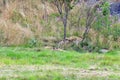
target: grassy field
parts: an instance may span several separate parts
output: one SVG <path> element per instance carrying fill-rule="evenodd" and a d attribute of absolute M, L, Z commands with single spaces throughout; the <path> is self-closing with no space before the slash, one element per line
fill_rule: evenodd
<path fill-rule="evenodd" d="M 54 50 L 42 49 L 42 50 L 27 48 L 19 48 L 5 47 L 1 47 L 0 50 L 0 80 L 120 80 L 120 52 L 118 51 L 113 51 L 105 54 L 91 53 L 80 53 L 73 51 Z"/>

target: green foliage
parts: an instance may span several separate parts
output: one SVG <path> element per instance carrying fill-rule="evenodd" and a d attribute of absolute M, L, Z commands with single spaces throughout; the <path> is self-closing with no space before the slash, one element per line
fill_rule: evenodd
<path fill-rule="evenodd" d="M 109 15 L 110 11 L 110 9 L 109 11 L 110 6 L 109 2 L 105 1 L 103 4 L 102 6 L 101 4 L 102 12 L 104 16 Z"/>
<path fill-rule="evenodd" d="M 30 48 L 35 47 L 37 46 L 37 40 L 35 38 L 31 38 L 33 39 L 30 39 L 28 43 L 28 47 L 32 47 Z"/>
<path fill-rule="evenodd" d="M 110 17 L 110 13 L 109 9 L 110 5 L 108 2 L 106 2 L 102 5 L 101 6 L 102 10 L 102 14 L 100 13 L 97 14 L 97 18 L 93 25 L 93 29 L 96 30 L 97 35 L 96 39 L 96 43 L 93 44 L 97 47 L 99 48 L 97 49 L 106 48 L 111 49 L 109 48 L 113 49 L 117 47 L 114 46 L 116 45 L 118 47 L 116 48 L 119 48 L 116 44 L 116 42 L 115 42 L 116 40 L 118 44 L 119 44 L 118 40 L 120 36 L 119 30 L 120 26 L 119 28 L 120 25 L 118 23 L 114 23 L 117 21 L 113 19 L 115 18 L 114 17 Z"/>

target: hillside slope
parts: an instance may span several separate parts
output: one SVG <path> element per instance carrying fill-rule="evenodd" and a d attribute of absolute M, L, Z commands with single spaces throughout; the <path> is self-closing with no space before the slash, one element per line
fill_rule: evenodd
<path fill-rule="evenodd" d="M 3 46 L 21 46 L 19 45 L 31 47 L 38 46 L 54 46 L 63 39 L 63 24 L 62 24 L 60 16 L 55 5 L 49 2 L 42 2 L 38 0 L 13 0 L 9 1 L 7 6 L 3 6 L 2 0 L 0 2 L 0 45 Z M 98 12 L 94 17 L 90 12 L 90 14 L 89 18 L 92 18 L 97 19 L 91 23 L 91 27 L 89 31 L 87 43 L 88 46 L 84 49 L 86 49 L 90 47 L 93 48 L 89 50 L 91 50 L 95 48 L 108 48 L 106 49 L 120 48 L 119 43 L 120 45 L 120 35 L 119 30 L 120 32 L 119 22 L 115 21 L 117 19 L 112 18 L 108 16 L 103 16 L 98 10 Z M 86 6 L 86 3 L 83 2 L 76 6 L 70 11 L 68 19 L 67 34 L 68 40 L 72 39 L 73 40 L 77 40 L 72 38 L 76 38 L 79 39 L 79 40 L 83 38 L 83 34 L 86 28 L 87 24 L 85 23 L 90 22 L 92 21 L 90 20 L 92 19 L 87 19 L 89 7 Z M 106 5 L 103 5 L 103 7 L 106 11 Z M 70 47 L 72 46 L 71 44 Z"/>

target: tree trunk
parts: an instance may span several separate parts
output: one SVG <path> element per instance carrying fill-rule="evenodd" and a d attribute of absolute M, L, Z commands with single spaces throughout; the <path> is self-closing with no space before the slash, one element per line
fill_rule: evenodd
<path fill-rule="evenodd" d="M 66 1 L 65 2 L 65 6 L 64 4 L 65 8 L 65 13 L 63 17 L 63 21 L 64 29 L 64 41 L 66 41 L 67 34 L 66 36 L 67 30 L 67 23 L 69 11 L 69 7 Z"/>
<path fill-rule="evenodd" d="M 90 28 L 91 27 L 87 26 L 86 27 L 85 31 L 83 35 L 83 36 L 82 42 L 83 44 L 86 39 L 88 35 Z"/>
<path fill-rule="evenodd" d="M 66 30 L 67 27 L 67 20 L 68 16 L 67 18 L 68 14 L 66 14 L 63 18 L 64 31 L 64 42 L 66 39 L 67 34 L 66 36 L 67 28 Z"/>

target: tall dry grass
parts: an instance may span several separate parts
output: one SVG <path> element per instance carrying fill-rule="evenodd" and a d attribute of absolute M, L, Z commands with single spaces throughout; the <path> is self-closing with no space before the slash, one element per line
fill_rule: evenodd
<path fill-rule="evenodd" d="M 41 38 L 42 33 L 46 31 L 44 30 L 43 32 L 43 27 L 40 22 L 40 21 L 44 19 L 45 15 L 47 19 L 47 17 L 48 15 L 55 12 L 54 7 L 53 9 L 51 5 L 47 3 L 43 4 L 40 0 L 13 0 L 9 1 L 8 6 L 9 7 L 4 7 L 2 1 L 2 0 L 0 2 L 1 6 L 0 4 L 0 44 L 3 45 L 19 45 L 26 44 L 28 41 L 29 40 L 35 37 L 37 38 Z M 17 21 L 13 22 L 13 18 L 17 19 L 15 20 Z M 26 24 L 25 26 L 21 24 Z M 18 15 L 16 15 L 16 14 L 17 11 L 17 14 L 20 14 Z M 28 21 L 25 20 L 27 19 Z"/>
<path fill-rule="evenodd" d="M 31 30 L 27 28 L 23 28 L 22 26 L 18 24 L 14 24 L 9 21 L 0 20 L 0 30 L 1 34 L 0 35 L 1 35 L 1 39 L 0 40 L 1 44 L 9 46 L 10 45 L 20 45 L 26 43 L 26 41 L 32 37 L 33 35 L 32 31 Z"/>

